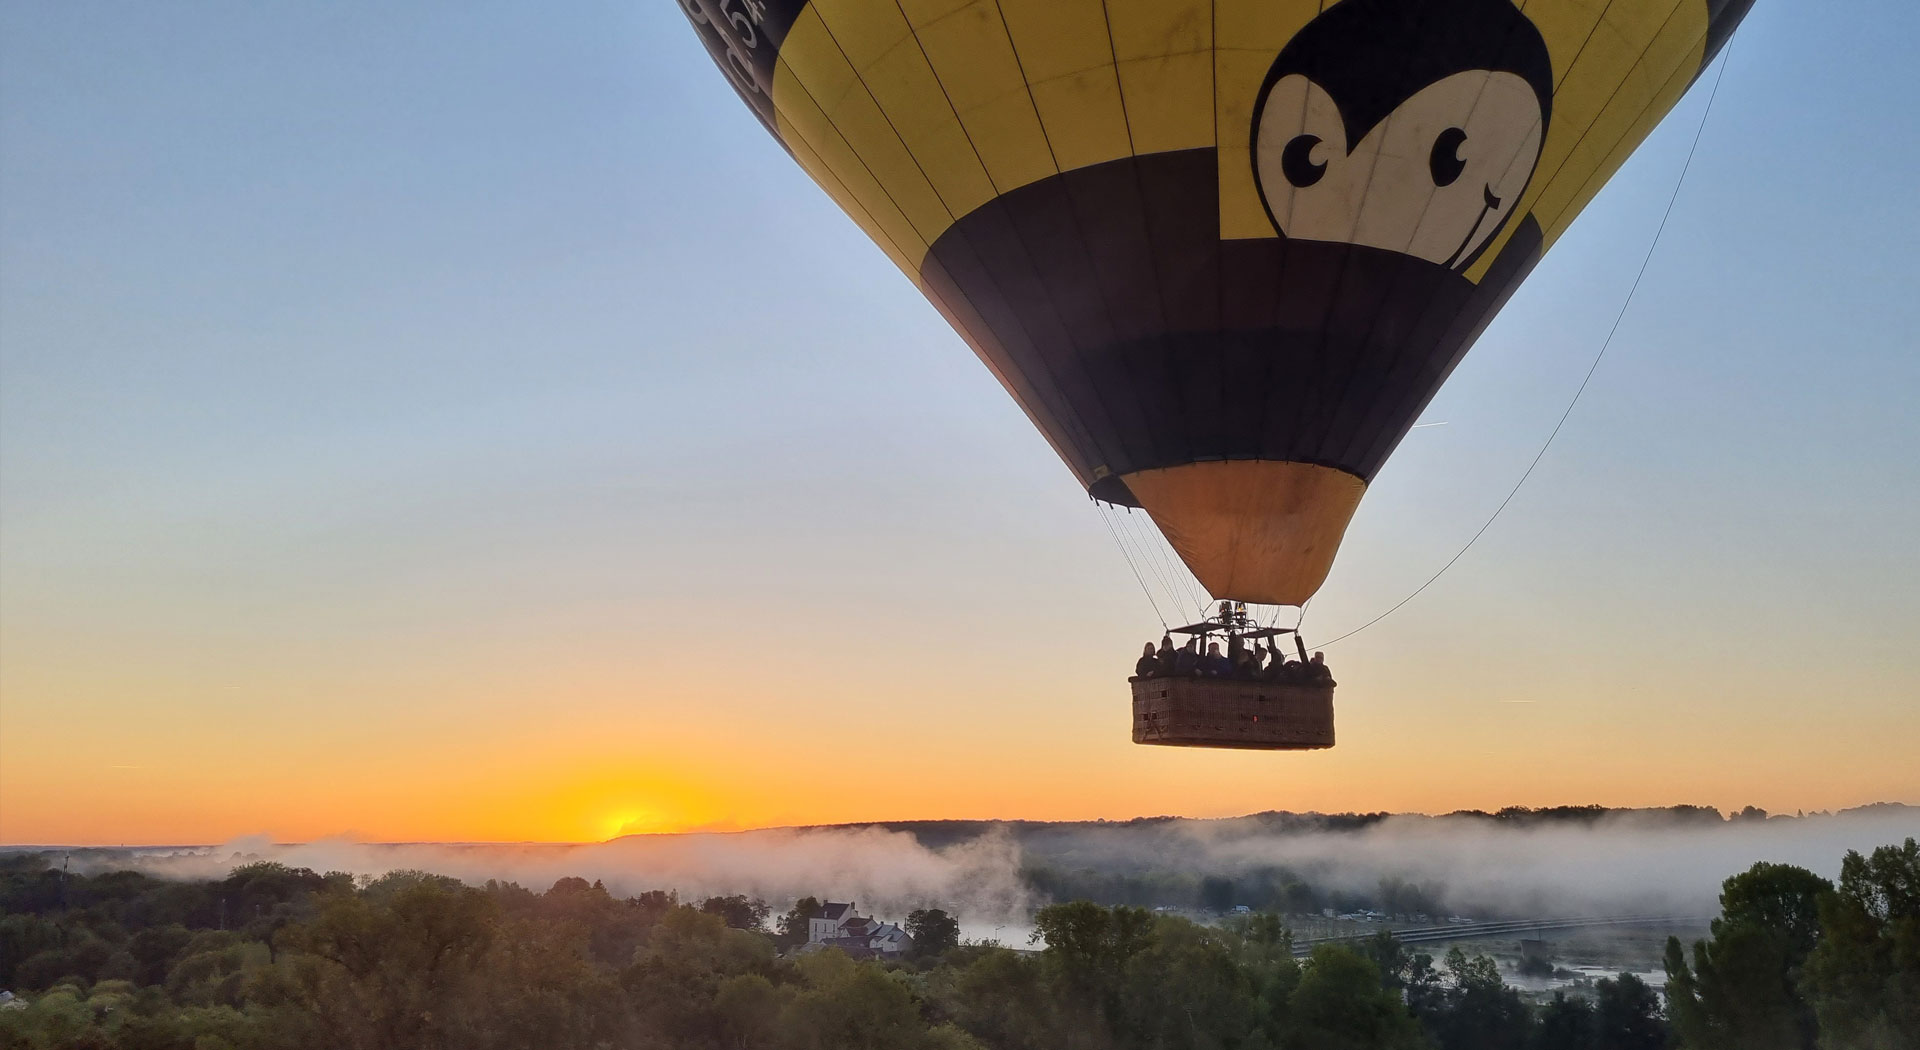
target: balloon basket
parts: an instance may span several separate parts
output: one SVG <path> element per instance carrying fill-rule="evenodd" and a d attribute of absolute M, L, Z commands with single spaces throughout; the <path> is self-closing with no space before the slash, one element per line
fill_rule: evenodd
<path fill-rule="evenodd" d="M 1130 679 L 1133 701 L 1133 743 L 1152 745 L 1267 750 L 1310 750 L 1334 747 L 1333 685 L 1324 683 L 1287 683 L 1199 677 L 1138 677 Z"/>

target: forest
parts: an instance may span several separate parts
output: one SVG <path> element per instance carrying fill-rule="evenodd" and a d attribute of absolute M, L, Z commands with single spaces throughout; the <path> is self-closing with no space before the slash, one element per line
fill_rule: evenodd
<path fill-rule="evenodd" d="M 1384 935 L 1349 945 L 1320 945 L 1298 960 L 1285 914 L 1266 910 L 1203 923 L 1131 906 L 1065 900 L 1038 911 L 1036 945 L 961 944 L 953 917 L 929 906 L 908 917 L 915 946 L 901 960 L 856 960 L 836 950 L 796 952 L 818 901 L 804 898 L 783 914 L 741 895 L 682 901 L 670 890 L 617 898 L 598 883 L 565 877 L 541 892 L 493 880 L 480 887 L 416 870 L 362 878 L 263 862 L 244 865 L 216 881 L 170 881 L 131 871 L 69 874 L 44 852 L 0 857 L 0 986 L 16 996 L 0 1006 L 0 1048 L 43 1050 L 570 1050 L 576 1048 L 839 1050 L 1400 1050 L 1915 1050 L 1920 1047 L 1920 846 L 1906 842 L 1844 857 L 1837 884 L 1799 867 L 1762 863 L 1726 879 L 1710 937 L 1692 945 L 1668 942 L 1666 998 L 1629 973 L 1535 1004 L 1507 985 L 1493 960 L 1454 949 L 1438 960 Z"/>

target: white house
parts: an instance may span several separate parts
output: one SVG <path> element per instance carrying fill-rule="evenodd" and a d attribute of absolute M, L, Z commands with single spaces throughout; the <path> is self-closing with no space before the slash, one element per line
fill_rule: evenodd
<path fill-rule="evenodd" d="M 888 923 L 880 926 L 869 935 L 869 942 L 872 948 L 884 955 L 891 955 L 901 953 L 911 946 L 911 940 L 900 925 Z"/>
<path fill-rule="evenodd" d="M 829 901 L 824 904 L 822 914 L 809 919 L 808 941 L 813 944 L 838 936 L 838 932 L 843 922 L 854 914 L 855 902 L 842 903 Z"/>
<path fill-rule="evenodd" d="M 859 916 L 855 911 L 855 902 L 825 902 L 822 914 L 809 919 L 809 940 L 800 950 L 811 951 L 829 947 L 838 948 L 855 957 L 867 957 L 875 955 L 896 955 L 910 948 L 911 940 L 897 923 L 881 923 L 874 918 Z"/>

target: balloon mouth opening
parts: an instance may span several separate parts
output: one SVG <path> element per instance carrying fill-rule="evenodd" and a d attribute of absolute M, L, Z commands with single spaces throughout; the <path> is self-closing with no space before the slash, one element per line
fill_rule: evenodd
<path fill-rule="evenodd" d="M 1206 461 L 1136 472 L 1123 478 L 1128 489 L 1211 597 L 1264 605 L 1299 606 L 1311 597 L 1324 582 L 1367 484 L 1354 474 L 1317 464 L 1269 460 Z"/>

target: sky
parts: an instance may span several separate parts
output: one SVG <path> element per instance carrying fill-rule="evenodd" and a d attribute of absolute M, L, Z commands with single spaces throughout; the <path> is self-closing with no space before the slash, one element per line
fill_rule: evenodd
<path fill-rule="evenodd" d="M 1917 8 L 1903 0 L 1760 1 L 1740 32 L 1673 215 L 1613 343 L 1565 428 L 1506 512 L 1445 576 L 1390 617 L 1326 650 L 1338 676 L 1338 747 L 1315 753 L 1243 753 L 1132 746 L 1125 674 L 1160 620 L 1096 509 L 1007 395 L 915 290 L 784 154 L 728 89 L 672 3 L 46 4 L 0 1 L 0 842 L 101 844 L 346 837 L 375 841 L 596 840 L 625 833 L 915 818 L 1077 818 L 1572 804 L 1760 806 L 1782 812 L 1920 799 L 1920 543 L 1920 261 Z M 1709 74 L 1554 247 L 1427 411 L 1370 491 L 1304 627 L 1309 641 L 1343 635 L 1409 594 L 1474 535 L 1540 449 L 1620 310 L 1701 123 Z"/>

